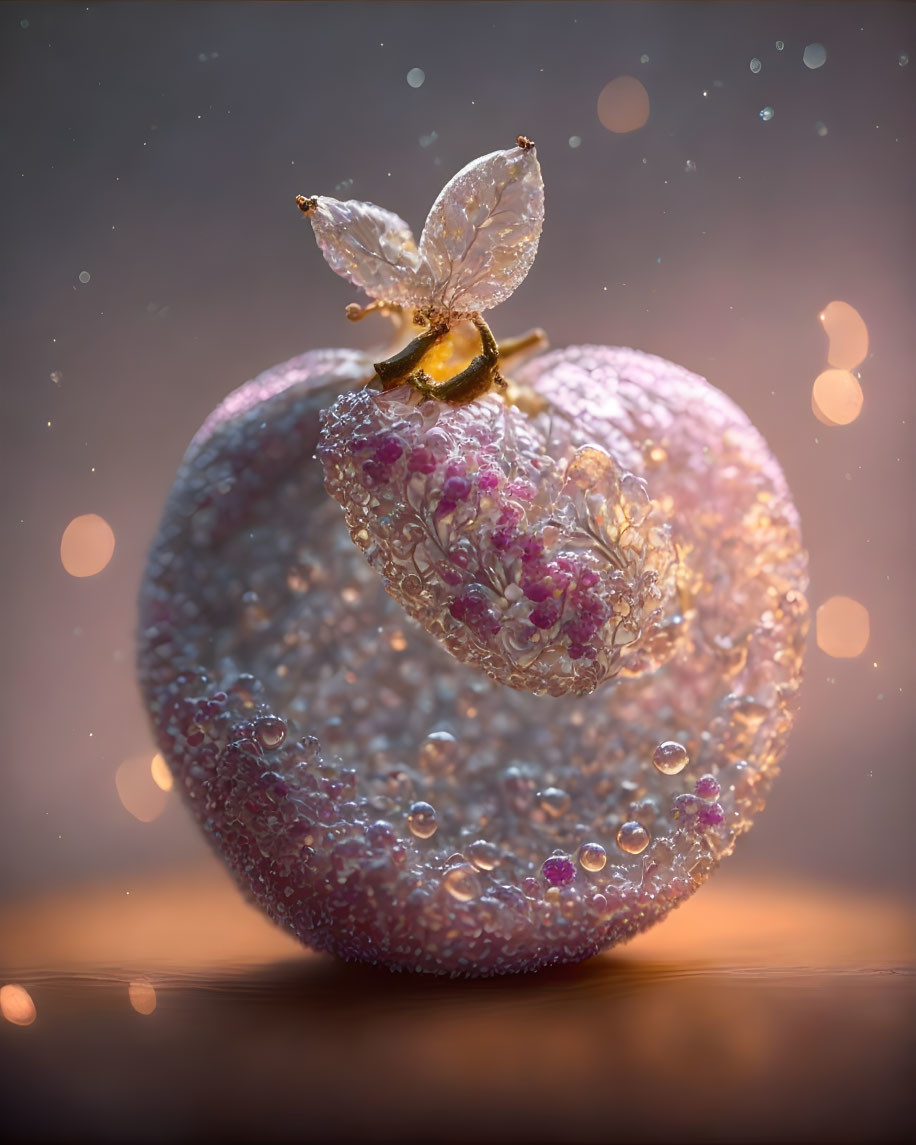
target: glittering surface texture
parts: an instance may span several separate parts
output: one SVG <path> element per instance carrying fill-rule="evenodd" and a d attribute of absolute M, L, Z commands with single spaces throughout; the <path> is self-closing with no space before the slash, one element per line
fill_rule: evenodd
<path fill-rule="evenodd" d="M 544 697 L 504 687 L 450 655 L 385 593 L 379 578 L 349 538 L 341 509 L 324 491 L 322 467 L 315 461 L 320 412 L 372 370 L 367 357 L 343 351 L 308 353 L 251 382 L 212 417 L 191 446 L 170 497 L 142 590 L 140 671 L 157 737 L 195 816 L 242 886 L 282 925 L 315 947 L 397 968 L 461 974 L 496 974 L 580 959 L 653 923 L 700 884 L 761 809 L 790 728 L 806 624 L 805 567 L 793 508 L 778 466 L 747 419 L 726 397 L 680 367 L 634 351 L 585 347 L 537 358 L 519 374 L 568 425 L 557 464 L 568 466 L 582 434 L 622 470 L 642 474 L 678 554 L 679 607 L 676 638 L 655 670 L 600 686 L 591 696 Z M 394 394 L 399 416 L 425 426 L 423 408 Z M 527 456 L 544 441 L 536 418 Z M 382 444 L 381 465 L 405 464 Z"/>

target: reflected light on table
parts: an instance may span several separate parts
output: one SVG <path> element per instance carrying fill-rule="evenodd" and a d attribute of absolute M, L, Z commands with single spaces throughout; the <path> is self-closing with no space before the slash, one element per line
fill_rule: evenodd
<path fill-rule="evenodd" d="M 131 1006 L 138 1013 L 142 1015 L 150 1015 L 155 1011 L 157 1004 L 157 997 L 155 988 L 148 982 L 143 980 L 137 980 L 129 983 L 128 994 Z"/>
<path fill-rule="evenodd" d="M 827 654 L 835 658 L 856 658 L 866 649 L 870 635 L 869 611 L 860 602 L 845 596 L 834 596 L 818 607 L 816 614 L 816 636 L 818 647 Z"/>
<path fill-rule="evenodd" d="M 16 984 L 6 984 L 0 988 L 0 1012 L 5 1020 L 15 1025 L 24 1026 L 32 1025 L 36 1018 L 36 1008 L 29 993 L 23 986 Z"/>
<path fill-rule="evenodd" d="M 828 338 L 829 345 L 827 358 L 829 365 L 846 370 L 851 370 L 860 364 L 867 356 L 869 345 L 869 336 L 866 324 L 857 310 L 847 302 L 835 300 L 830 302 L 818 315 Z"/>
<path fill-rule="evenodd" d="M 83 514 L 70 521 L 63 533 L 60 544 L 60 558 L 65 571 L 77 578 L 86 578 L 99 574 L 109 563 L 115 550 L 115 538 L 113 530 L 106 520 L 97 514 Z"/>
<path fill-rule="evenodd" d="M 814 414 L 823 424 L 834 427 L 848 425 L 857 419 L 862 409 L 864 398 L 858 379 L 847 370 L 835 369 L 828 369 L 819 374 L 813 385 L 811 403 Z"/>

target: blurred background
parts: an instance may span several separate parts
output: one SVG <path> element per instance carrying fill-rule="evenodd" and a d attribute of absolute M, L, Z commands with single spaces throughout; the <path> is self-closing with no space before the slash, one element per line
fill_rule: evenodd
<path fill-rule="evenodd" d="M 3 645 L 0 897 L 11 911 L 100 882 L 129 890 L 153 877 L 180 881 L 211 861 L 154 752 L 133 677 L 134 609 L 144 558 L 181 454 L 198 425 L 225 394 L 268 366 L 311 347 L 371 343 L 381 328 L 347 324 L 343 308 L 357 294 L 328 270 L 292 200 L 297 193 L 369 199 L 399 212 L 418 231 L 439 188 L 467 161 L 527 134 L 536 141 L 547 190 L 547 221 L 530 278 L 491 318 L 498 337 L 542 324 L 555 347 L 583 341 L 630 345 L 668 357 L 707 377 L 746 409 L 780 458 L 798 502 L 811 559 L 812 630 L 801 714 L 768 810 L 728 863 L 730 877 L 822 885 L 841 898 L 910 894 L 913 868 L 913 436 L 916 6 L 872 4 L 16 4 L 0 9 L 0 105 L 3 269 L 0 295 Z"/>

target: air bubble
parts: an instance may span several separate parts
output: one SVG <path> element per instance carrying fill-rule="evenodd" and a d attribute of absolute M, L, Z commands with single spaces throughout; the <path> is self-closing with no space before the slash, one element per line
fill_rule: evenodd
<path fill-rule="evenodd" d="M 643 825 L 635 821 L 628 821 L 621 825 L 616 836 L 617 845 L 626 853 L 636 855 L 644 851 L 650 843 L 650 834 Z"/>
<path fill-rule="evenodd" d="M 86 270 L 82 270 L 78 276 L 79 282 L 83 284 L 88 284 L 91 279 L 91 274 Z"/>
<path fill-rule="evenodd" d="M 784 42 L 781 40 L 777 40 L 775 43 L 776 51 L 783 51 L 785 46 Z"/>
<path fill-rule="evenodd" d="M 657 746 L 653 754 L 652 761 L 656 769 L 662 774 L 671 776 L 679 774 L 689 764 L 689 755 L 686 748 L 681 744 L 675 741 L 665 741 Z"/>
<path fill-rule="evenodd" d="M 605 848 L 597 843 L 589 842 L 581 845 L 578 854 L 578 861 L 583 868 L 590 872 L 597 872 L 603 869 L 607 861 L 607 854 Z"/>
<path fill-rule="evenodd" d="M 770 106 L 765 106 L 759 113 L 759 117 L 765 122 L 771 121 L 775 114 L 774 109 Z"/>
<path fill-rule="evenodd" d="M 824 65 L 827 59 L 827 51 L 823 44 L 819 43 L 812 43 L 805 47 L 803 55 L 803 61 L 806 67 L 812 70 L 818 69 Z"/>
<path fill-rule="evenodd" d="M 757 74 L 762 70 L 762 64 L 760 60 L 756 57 L 750 60 L 749 67 L 752 73 Z"/>
<path fill-rule="evenodd" d="M 903 52 L 898 55 L 898 66 L 902 68 L 907 66 L 909 62 L 909 57 L 907 53 Z"/>
<path fill-rule="evenodd" d="M 438 817 L 435 808 L 429 803 L 422 801 L 417 801 L 410 806 L 407 819 L 409 829 L 414 836 L 421 839 L 428 839 L 434 835 L 438 827 Z"/>
<path fill-rule="evenodd" d="M 419 68 L 411 68 L 406 75 L 407 82 L 412 88 L 416 89 L 422 86 L 425 81 L 425 72 Z"/>
<path fill-rule="evenodd" d="M 576 149 L 580 147 L 582 142 L 581 137 L 574 135 L 569 138 L 568 143 L 570 148 Z"/>

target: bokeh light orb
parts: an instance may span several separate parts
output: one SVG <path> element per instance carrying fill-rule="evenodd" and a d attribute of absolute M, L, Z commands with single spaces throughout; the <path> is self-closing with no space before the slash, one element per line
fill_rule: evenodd
<path fill-rule="evenodd" d="M 650 115 L 650 104 L 648 92 L 642 83 L 634 77 L 625 75 L 616 78 L 608 83 L 600 93 L 597 104 L 597 116 L 603 127 L 616 134 L 624 134 L 637 130 L 645 125 Z"/>
<path fill-rule="evenodd" d="M 164 810 L 168 800 L 167 794 L 156 780 L 148 756 L 130 758 L 121 763 L 115 774 L 115 784 L 119 798 L 123 806 L 133 817 L 142 822 L 151 822 L 160 816 Z"/>
<path fill-rule="evenodd" d="M 864 397 L 859 380 L 847 370 L 835 369 L 828 369 L 819 374 L 813 385 L 811 402 L 814 415 L 824 424 L 830 426 L 841 426 L 850 424 L 857 419 L 862 409 Z"/>
<path fill-rule="evenodd" d="M 36 1008 L 30 994 L 23 986 L 16 984 L 6 984 L 0 988 L 0 1012 L 5 1020 L 15 1025 L 24 1026 L 32 1025 L 36 1018 Z"/>
<path fill-rule="evenodd" d="M 111 526 L 99 515 L 90 513 L 75 517 L 64 530 L 60 544 L 60 559 L 65 570 L 74 577 L 83 578 L 94 576 L 103 570 L 111 560 L 115 547 L 115 537 Z"/>
<path fill-rule="evenodd" d="M 870 623 L 868 610 L 860 602 L 845 596 L 833 596 L 823 603 L 816 611 L 816 636 L 818 647 L 829 656 L 836 658 L 856 658 L 866 649 L 870 635 Z"/>
<path fill-rule="evenodd" d="M 829 365 L 840 369 L 851 370 L 860 364 L 867 356 L 869 345 L 869 338 L 867 326 L 859 312 L 846 301 L 833 300 L 818 315 L 829 341 L 827 358 Z"/>

